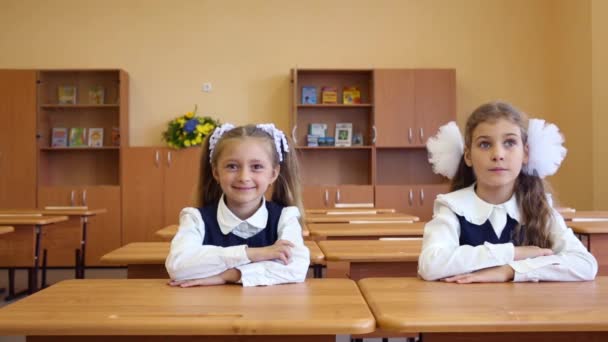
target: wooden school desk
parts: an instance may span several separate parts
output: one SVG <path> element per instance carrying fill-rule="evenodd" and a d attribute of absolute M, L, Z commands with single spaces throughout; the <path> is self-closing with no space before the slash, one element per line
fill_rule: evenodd
<path fill-rule="evenodd" d="M 588 250 L 594 255 L 598 263 L 598 275 L 608 275 L 608 221 L 584 221 L 582 222 L 567 222 L 568 225 L 574 232 L 582 237 L 583 242 L 585 242 Z"/>
<path fill-rule="evenodd" d="M 329 240 L 355 240 L 359 239 L 370 240 L 386 237 L 422 237 L 424 229 L 425 222 L 401 223 L 387 223 L 379 222 L 377 223 L 359 224 L 337 223 L 315 224 L 308 224 L 308 228 L 313 239 L 320 240 L 326 239 Z"/>
<path fill-rule="evenodd" d="M 603 220 L 608 221 L 608 211 L 577 211 L 571 212 L 562 212 L 561 214 L 567 222 L 570 221 L 592 221 L 596 220 L 599 221 Z"/>
<path fill-rule="evenodd" d="M 144 340 L 149 341 L 315 341 L 335 341 L 335 334 L 367 333 L 375 330 L 375 321 L 355 282 L 347 279 L 311 279 L 303 283 L 245 288 L 239 285 L 230 285 L 184 288 L 169 287 L 163 279 L 85 279 L 62 281 L 34 295 L 0 309 L 0 335 L 26 335 L 34 341 L 100 341 L 105 340 L 115 342 Z"/>
<path fill-rule="evenodd" d="M 398 213 L 389 213 L 385 214 L 347 214 L 341 215 L 319 214 L 313 214 L 305 216 L 305 221 L 307 224 L 320 223 L 356 223 L 360 224 L 382 222 L 405 223 L 411 223 L 419 220 L 419 218 L 413 215 Z"/>
<path fill-rule="evenodd" d="M 591 282 L 495 283 L 475 284 L 456 284 L 440 282 L 429 282 L 414 278 L 369 278 L 358 281 L 362 292 L 376 318 L 378 327 L 384 331 L 400 333 L 421 333 L 424 342 L 445 341 L 518 341 L 553 341 L 557 342 L 576 341 L 608 341 L 608 278 L 600 277 Z"/>
<path fill-rule="evenodd" d="M 105 255 L 100 259 L 104 263 L 115 265 L 127 265 L 127 278 L 132 279 L 159 278 L 167 279 L 169 277 L 165 267 L 165 260 L 169 252 L 170 246 L 170 242 L 138 242 L 128 244 Z M 316 277 L 320 277 L 322 265 L 324 265 L 324 256 L 320 249 L 314 241 L 305 241 L 305 246 L 310 250 L 310 259 L 313 270 Z"/>
<path fill-rule="evenodd" d="M 337 215 L 344 214 L 378 214 L 395 213 L 396 211 L 395 209 L 387 208 L 329 208 L 327 209 L 323 208 L 321 209 L 305 209 L 305 213 L 308 215 L 313 214 L 339 214 Z"/>
<path fill-rule="evenodd" d="M 81 232 L 80 249 L 78 249 L 76 253 L 75 270 L 75 277 L 81 279 L 85 277 L 85 263 L 87 234 L 87 226 L 89 218 L 90 217 L 105 213 L 108 211 L 104 208 L 92 209 L 83 208 L 57 207 L 59 208 L 47 209 L 0 209 L 0 216 L 7 215 L 26 215 L 30 214 L 34 215 L 57 216 L 67 216 L 69 219 L 76 218 L 80 219 L 81 225 Z"/>
<path fill-rule="evenodd" d="M 0 235 L 6 234 L 14 232 L 14 227 L 10 226 L 0 226 Z"/>
<path fill-rule="evenodd" d="M 5 267 L 9 269 L 9 292 L 6 299 L 10 300 L 23 293 L 15 293 L 14 282 L 14 274 L 15 268 L 24 267 L 28 268 L 28 286 L 27 293 L 31 294 L 38 290 L 38 273 L 40 265 L 40 246 L 41 242 L 42 228 L 60 222 L 68 221 L 68 216 L 11 216 L 5 215 L 0 217 L 0 225 L 8 225 L 16 227 L 14 232 L 0 237 L 0 267 Z"/>
<path fill-rule="evenodd" d="M 319 246 L 325 256 L 328 277 L 349 277 L 354 280 L 366 277 L 381 276 L 385 277 L 396 276 L 416 276 L 418 259 L 421 249 L 422 239 L 415 238 L 413 239 L 385 240 L 327 240 L 318 242 Z"/>

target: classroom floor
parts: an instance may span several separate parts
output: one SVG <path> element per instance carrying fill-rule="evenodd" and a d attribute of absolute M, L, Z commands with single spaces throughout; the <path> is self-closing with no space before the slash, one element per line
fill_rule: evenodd
<path fill-rule="evenodd" d="M 86 278 L 126 278 L 127 274 L 126 269 L 117 268 L 101 269 L 86 269 Z M 74 278 L 74 270 L 58 269 L 50 269 L 47 274 L 47 283 L 52 284 L 62 280 Z M 25 270 L 18 270 L 16 273 L 16 291 L 19 291 L 27 286 L 27 275 Z M 25 342 L 25 336 L 0 336 L 0 342 Z M 8 288 L 8 271 L 4 269 L 0 269 L 0 288 Z M 350 335 L 338 335 L 336 338 L 336 342 L 350 342 Z M 4 301 L 5 292 L 1 297 L 0 304 L 0 308 L 7 305 L 11 303 Z M 391 338 L 389 342 L 404 342 L 406 338 Z M 380 342 L 381 338 L 375 338 L 373 339 L 365 339 L 365 342 Z"/>

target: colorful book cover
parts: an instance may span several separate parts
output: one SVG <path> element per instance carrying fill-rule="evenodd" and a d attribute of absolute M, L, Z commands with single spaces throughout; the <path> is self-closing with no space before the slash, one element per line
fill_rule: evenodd
<path fill-rule="evenodd" d="M 317 92 L 316 87 L 310 86 L 304 86 L 302 89 L 302 104 L 316 104 L 317 102 Z"/>
<path fill-rule="evenodd" d="M 322 103 L 325 104 L 337 104 L 337 91 L 335 87 L 323 87 L 322 90 Z"/>
<path fill-rule="evenodd" d="M 105 98 L 105 91 L 104 87 L 97 85 L 99 86 L 92 86 L 89 90 L 89 103 L 92 104 L 104 104 Z"/>
<path fill-rule="evenodd" d="M 75 127 L 70 129 L 69 144 L 70 147 L 85 147 L 87 146 L 86 139 L 86 128 Z"/>
<path fill-rule="evenodd" d="M 356 87 L 353 86 L 349 87 L 345 87 L 343 90 L 343 104 L 360 104 L 361 102 L 360 90 Z"/>
<path fill-rule="evenodd" d="M 53 128 L 52 131 L 52 136 L 51 147 L 67 147 L 68 141 L 68 129 L 66 128 Z"/>
<path fill-rule="evenodd" d="M 77 88 L 74 86 L 64 85 L 58 87 L 58 104 L 76 104 L 77 100 Z"/>
<path fill-rule="evenodd" d="M 309 124 L 309 135 L 314 135 L 318 137 L 324 137 L 326 136 L 327 128 L 327 124 L 321 123 L 313 123 Z"/>
<path fill-rule="evenodd" d="M 351 146 L 352 142 L 352 123 L 336 123 L 335 134 L 335 146 L 342 146 L 347 147 Z"/>
<path fill-rule="evenodd" d="M 93 147 L 102 147 L 103 145 L 103 128 L 89 128 L 88 131 L 88 146 Z"/>

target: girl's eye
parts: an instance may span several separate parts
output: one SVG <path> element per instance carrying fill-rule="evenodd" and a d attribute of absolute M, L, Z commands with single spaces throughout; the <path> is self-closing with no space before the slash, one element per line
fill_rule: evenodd
<path fill-rule="evenodd" d="M 260 170 L 264 169 L 264 166 L 261 164 L 254 164 L 253 166 L 252 164 L 252 169 L 256 170 Z"/>
<path fill-rule="evenodd" d="M 481 141 L 483 142 L 480 142 L 478 146 L 483 149 L 485 149 L 490 148 L 491 144 L 490 143 L 486 141 Z"/>
<path fill-rule="evenodd" d="M 517 142 L 513 139 L 509 139 L 505 141 L 504 144 L 507 147 L 512 147 L 517 145 Z"/>
<path fill-rule="evenodd" d="M 227 164 L 226 167 L 226 169 L 230 170 L 234 170 L 238 169 L 238 166 L 235 164 Z"/>

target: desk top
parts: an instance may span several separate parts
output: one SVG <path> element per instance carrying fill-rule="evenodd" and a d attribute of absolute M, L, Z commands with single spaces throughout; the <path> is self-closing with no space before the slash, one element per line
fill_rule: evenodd
<path fill-rule="evenodd" d="M 361 213 L 368 214 L 376 214 L 395 213 L 397 210 L 390 208 L 328 208 L 326 209 L 305 209 L 306 214 L 338 214 L 336 215 L 352 213 L 353 214 Z"/>
<path fill-rule="evenodd" d="M 14 227 L 10 226 L 0 226 L 0 235 L 9 233 L 14 232 Z"/>
<path fill-rule="evenodd" d="M 257 287 L 244 287 L 235 285 L 183 288 L 169 287 L 163 279 L 84 279 L 63 281 L 10 305 L 0 309 L 0 335 L 263 335 L 276 335 L 355 334 L 375 331 L 375 321 L 355 282 L 347 279 L 310 279 L 306 283 Z"/>
<path fill-rule="evenodd" d="M 170 242 L 136 242 L 134 243 L 130 243 L 102 256 L 101 258 L 101 262 L 109 264 L 121 265 L 126 264 L 164 264 L 166 258 L 169 252 L 170 246 Z M 323 262 L 324 256 L 320 249 L 314 241 L 304 241 L 305 245 L 310 249 L 310 258 L 312 263 L 318 263 Z"/>
<path fill-rule="evenodd" d="M 588 221 L 586 222 L 567 222 L 568 227 L 572 228 L 575 233 L 582 234 L 599 234 L 608 233 L 608 221 Z"/>
<path fill-rule="evenodd" d="M 155 232 L 156 235 L 164 239 L 165 240 L 171 240 L 176 234 L 180 226 L 176 225 L 170 225 L 168 226 L 163 228 Z M 302 229 L 302 236 L 306 237 L 310 235 L 310 231 L 304 227 Z"/>
<path fill-rule="evenodd" d="M 319 241 L 318 244 L 325 257 L 326 261 L 374 262 L 417 262 L 421 249 L 422 243 L 422 239 L 395 240 L 331 240 Z"/>
<path fill-rule="evenodd" d="M 564 218 L 567 222 L 568 221 L 579 219 L 607 219 L 608 221 L 608 211 L 586 211 L 576 210 L 578 211 L 570 212 L 562 212 L 560 213 Z"/>
<path fill-rule="evenodd" d="M 309 224 L 308 227 L 312 236 L 320 236 L 324 237 L 333 236 L 423 236 L 425 222 L 403 223 L 387 223 L 377 222 L 379 223 L 360 224 L 338 223 L 316 224 Z"/>
<path fill-rule="evenodd" d="M 58 209 L 0 209 L 0 216 L 15 214 L 16 215 L 26 215 L 30 214 L 35 215 L 43 215 L 52 216 L 56 215 L 67 216 L 94 216 L 100 214 L 106 213 L 107 209 L 103 208 L 95 209 L 81 209 L 75 208 L 70 210 L 69 207 Z"/>
<path fill-rule="evenodd" d="M 24 225 L 47 225 L 60 222 L 67 221 L 69 218 L 66 216 L 21 216 L 0 216 L 0 225 L 11 225 L 15 226 Z"/>
<path fill-rule="evenodd" d="M 400 213 L 388 213 L 384 214 L 344 214 L 340 215 L 322 214 L 311 214 L 306 216 L 305 219 L 307 224 L 316 223 L 354 223 L 358 222 L 365 223 L 386 222 L 384 221 L 392 222 L 409 223 L 419 221 L 418 217 L 412 215 Z"/>
<path fill-rule="evenodd" d="M 386 331 L 397 332 L 514 332 L 549 331 L 605 331 L 608 326 L 608 277 L 600 277 L 591 282 L 499 283 L 471 284 L 458 284 L 438 282 L 428 282 L 415 278 L 367 278 L 359 281 L 360 287 L 377 320 L 379 328 Z"/>

